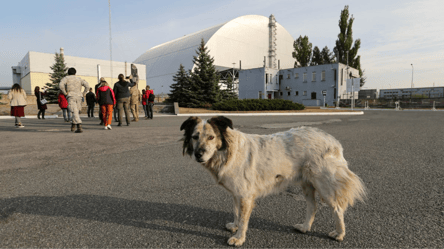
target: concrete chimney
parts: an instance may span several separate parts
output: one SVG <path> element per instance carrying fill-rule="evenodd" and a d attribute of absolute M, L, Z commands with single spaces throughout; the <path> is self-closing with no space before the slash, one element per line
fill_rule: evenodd
<path fill-rule="evenodd" d="M 64 55 L 64 50 L 62 46 L 60 49 L 60 55 Z"/>

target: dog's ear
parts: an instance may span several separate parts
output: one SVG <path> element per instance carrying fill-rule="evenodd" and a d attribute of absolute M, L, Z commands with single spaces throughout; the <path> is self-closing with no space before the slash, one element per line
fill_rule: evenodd
<path fill-rule="evenodd" d="M 222 137 L 222 145 L 220 149 L 218 150 L 222 150 L 226 149 L 227 145 L 227 142 L 225 138 L 226 134 L 227 127 L 233 129 L 233 125 L 231 120 L 223 116 L 218 116 L 211 118 L 208 122 L 209 124 L 218 129 Z"/>
<path fill-rule="evenodd" d="M 187 119 L 187 120 L 183 122 L 180 128 L 180 131 L 185 130 L 184 134 L 183 145 L 183 155 L 186 153 L 191 156 L 193 153 L 194 149 L 191 141 L 193 132 L 195 127 L 201 120 L 200 118 L 192 116 Z"/>

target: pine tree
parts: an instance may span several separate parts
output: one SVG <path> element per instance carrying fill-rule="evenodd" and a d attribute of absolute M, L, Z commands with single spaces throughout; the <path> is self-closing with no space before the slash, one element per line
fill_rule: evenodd
<path fill-rule="evenodd" d="M 365 77 L 363 77 L 364 73 L 361 69 L 360 60 L 360 56 L 357 54 L 361 44 L 361 39 L 356 39 L 353 46 L 352 26 L 354 20 L 353 15 L 349 19 L 349 7 L 347 4 L 341 12 L 339 23 L 340 30 L 334 51 L 334 52 L 339 63 L 347 64 L 355 69 L 359 70 L 359 74 L 361 78 L 361 86 L 365 85 Z"/>
<path fill-rule="evenodd" d="M 63 54 L 61 54 L 55 53 L 55 62 L 50 68 L 54 72 L 50 73 L 50 78 L 51 82 L 45 84 L 47 89 L 45 98 L 50 102 L 48 103 L 57 103 L 58 98 L 59 84 L 62 78 L 66 77 L 67 76 L 67 72 L 68 68 L 67 68 L 65 63 Z"/>
<path fill-rule="evenodd" d="M 234 84 L 234 80 L 232 76 L 230 75 L 229 75 L 226 80 L 226 84 L 227 88 L 221 91 L 221 98 L 223 101 L 227 100 L 238 99 L 238 96 L 236 92 L 235 91 Z"/>
<path fill-rule="evenodd" d="M 170 94 L 169 95 L 169 100 L 172 102 L 178 102 L 179 106 L 183 107 L 187 107 L 187 105 L 192 95 L 191 93 L 190 84 L 189 74 L 185 71 L 185 69 L 181 63 L 178 71 L 174 77 L 173 75 L 173 81 L 177 82 L 169 87 L 172 89 Z"/>
<path fill-rule="evenodd" d="M 202 107 L 206 105 L 215 103 L 219 101 L 221 96 L 219 84 L 220 76 L 217 71 L 214 65 L 214 59 L 209 54 L 209 52 L 205 46 L 204 40 L 202 39 L 197 51 L 196 50 L 197 56 L 193 56 L 193 62 L 195 66 L 194 70 L 195 71 L 191 72 L 190 79 L 191 86 L 190 88 L 193 95 L 189 102 L 189 107 Z"/>
<path fill-rule="evenodd" d="M 295 58 L 296 59 L 294 67 L 305 67 L 310 65 L 310 58 L 312 54 L 312 43 L 309 42 L 309 38 L 306 36 L 303 37 L 301 35 L 294 43 L 294 51 L 292 54 L 294 59 Z"/>

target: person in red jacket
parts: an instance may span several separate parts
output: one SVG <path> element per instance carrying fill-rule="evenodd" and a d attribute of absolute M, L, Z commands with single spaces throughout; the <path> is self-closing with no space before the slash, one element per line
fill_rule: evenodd
<path fill-rule="evenodd" d="M 63 115 L 65 122 L 70 122 L 71 120 L 71 112 L 68 111 L 68 102 L 65 95 L 59 91 L 58 99 L 59 107 L 62 109 Z"/>
<path fill-rule="evenodd" d="M 151 87 L 148 84 L 146 87 L 147 108 L 148 116 L 146 119 L 153 119 L 153 113 L 154 97 L 153 99 L 152 97 L 150 101 L 150 95 L 152 95 L 151 97 L 155 96 L 154 95 L 153 90 L 149 88 Z"/>
<path fill-rule="evenodd" d="M 99 103 L 103 122 L 104 122 L 105 130 L 110 130 L 112 129 L 111 125 L 112 119 L 113 108 L 116 104 L 116 101 L 113 89 L 110 88 L 108 84 L 103 77 L 100 80 L 101 84 L 99 88 L 97 90 L 97 103 Z"/>

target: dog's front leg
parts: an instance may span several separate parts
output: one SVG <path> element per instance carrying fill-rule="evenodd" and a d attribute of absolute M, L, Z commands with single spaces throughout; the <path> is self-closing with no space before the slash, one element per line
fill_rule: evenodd
<path fill-rule="evenodd" d="M 234 203 L 233 202 L 234 208 L 234 222 L 232 223 L 227 223 L 225 228 L 233 233 L 235 233 L 238 229 L 239 224 L 240 208 L 240 197 L 233 195 L 233 199 Z"/>
<path fill-rule="evenodd" d="M 240 198 L 240 213 L 238 230 L 236 234 L 228 240 L 228 244 L 231 245 L 240 246 L 245 242 L 247 229 L 248 229 L 248 225 L 251 213 L 254 206 L 254 199 L 253 197 L 249 197 L 247 198 Z"/>

